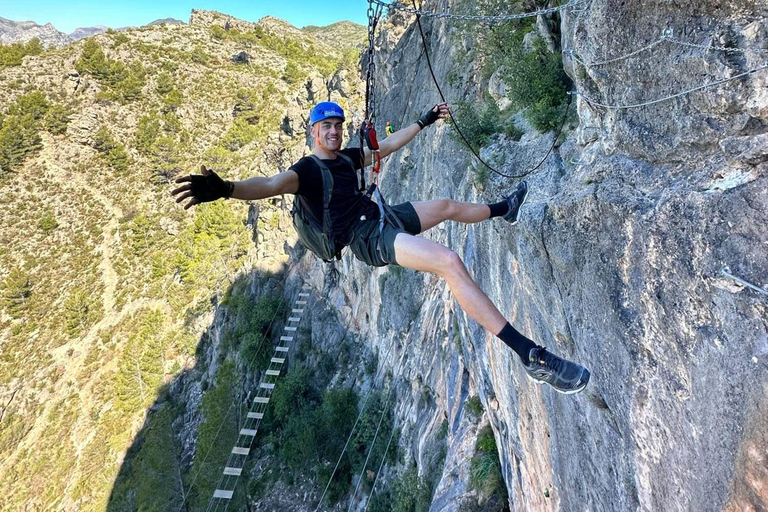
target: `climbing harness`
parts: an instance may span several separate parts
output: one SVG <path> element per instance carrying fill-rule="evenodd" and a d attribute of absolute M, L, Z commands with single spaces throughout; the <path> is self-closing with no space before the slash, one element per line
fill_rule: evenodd
<path fill-rule="evenodd" d="M 368 17 L 368 38 L 366 80 L 365 95 L 365 106 L 364 119 L 360 127 L 359 134 L 361 159 L 364 163 L 364 147 L 368 147 L 371 152 L 372 167 L 369 182 L 378 184 L 381 162 L 379 147 L 374 124 L 376 113 L 376 96 L 375 91 L 376 87 L 375 76 L 375 33 L 382 11 L 382 5 L 374 6 L 374 2 L 370 0 L 367 13 Z M 363 178 L 365 172 L 361 169 L 362 191 L 365 187 Z"/>
<path fill-rule="evenodd" d="M 386 202 L 381 193 L 379 186 L 381 167 L 380 149 L 375 128 L 375 120 L 377 112 L 376 98 L 375 65 L 375 31 L 382 13 L 382 6 L 373 0 L 369 0 L 368 15 L 368 40 L 365 96 L 365 117 L 359 131 L 361 159 L 364 168 L 364 147 L 368 148 L 371 153 L 371 167 L 369 179 L 370 184 L 364 195 L 374 199 L 379 209 L 379 232 L 383 233 L 386 221 L 395 226 L 404 231 L 403 224 Z M 382 241 L 384 237 L 380 237 L 376 247 L 380 257 L 383 253 Z M 364 170 L 361 168 L 361 182 L 363 182 Z"/>

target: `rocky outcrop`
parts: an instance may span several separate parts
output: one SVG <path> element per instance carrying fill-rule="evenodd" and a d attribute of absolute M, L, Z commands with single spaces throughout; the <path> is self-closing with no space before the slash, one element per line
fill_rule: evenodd
<path fill-rule="evenodd" d="M 210 27 L 216 25 L 226 29 L 235 29 L 242 32 L 247 32 L 253 30 L 256 24 L 225 14 L 216 11 L 212 11 L 197 9 L 193 9 L 190 16 L 189 24 L 204 27 Z"/>
<path fill-rule="evenodd" d="M 71 42 L 67 35 L 59 31 L 49 22 L 44 25 L 40 25 L 32 21 L 19 22 L 10 20 L 0 17 L 0 44 L 6 44 L 26 42 L 34 38 L 38 38 L 44 46 L 62 46 Z"/>
<path fill-rule="evenodd" d="M 99 34 L 106 32 L 109 28 L 109 27 L 102 25 L 91 27 L 81 27 L 76 29 L 71 33 L 68 36 L 71 41 L 76 41 Z"/>

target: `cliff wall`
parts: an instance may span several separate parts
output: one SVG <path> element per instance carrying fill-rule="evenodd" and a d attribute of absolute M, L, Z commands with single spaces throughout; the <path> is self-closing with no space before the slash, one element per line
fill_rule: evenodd
<path fill-rule="evenodd" d="M 449 420 L 448 455 L 431 510 L 459 510 L 461 496 L 467 494 L 468 451 L 474 432 L 465 407 L 467 396 L 478 394 L 494 431 L 513 510 L 763 510 L 766 505 L 766 411 L 768 407 L 768 298 L 723 275 L 723 268 L 763 288 L 768 280 L 768 217 L 767 72 L 763 70 L 666 101 L 637 108 L 602 108 L 585 99 L 613 107 L 646 103 L 741 74 L 764 65 L 767 44 L 766 2 L 629 3 L 616 0 L 593 0 L 563 13 L 561 26 L 566 68 L 578 91 L 579 127 L 527 178 L 531 192 L 520 223 L 513 228 L 499 220 L 466 226 L 448 222 L 424 235 L 457 251 L 479 284 L 518 329 L 536 341 L 591 368 L 592 381 L 584 393 L 568 397 L 529 382 L 512 352 L 459 311 L 444 283 L 432 276 L 370 269 L 346 256 L 340 268 L 342 279 L 330 292 L 347 318 L 364 333 L 381 355 L 393 343 L 393 357 L 379 362 L 391 368 L 398 386 L 398 423 L 410 426 L 415 438 L 406 442 L 417 461 L 427 461 L 430 444 L 444 416 Z M 482 189 L 473 185 L 473 169 L 480 167 L 442 124 L 428 130 L 385 164 L 383 191 L 391 203 L 447 197 L 462 201 L 494 202 L 510 192 L 517 182 L 492 175 Z M 424 105 L 438 102 L 414 19 L 398 15 L 380 39 L 379 120 L 405 126 Z M 449 98 L 475 98 L 489 93 L 483 80 L 448 85 L 459 55 L 474 43 L 448 20 L 422 18 L 437 78 Z M 528 129 L 519 142 L 499 135 L 481 154 L 509 173 L 529 170 L 544 156 L 554 137 Z M 322 266 L 308 261 L 316 289 L 324 288 Z M 423 8 L 450 11 L 458 6 L 442 0 Z M 702 46 L 691 46 L 660 39 L 669 28 L 674 39 Z M 745 51 L 706 50 L 706 46 L 739 48 Z M 607 64 L 583 66 L 620 58 Z"/>

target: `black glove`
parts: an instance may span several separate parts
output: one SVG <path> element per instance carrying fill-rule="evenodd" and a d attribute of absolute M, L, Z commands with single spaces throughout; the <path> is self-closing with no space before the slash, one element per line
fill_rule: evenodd
<path fill-rule="evenodd" d="M 439 109 L 435 111 L 436 104 L 435 106 L 427 107 L 421 114 L 417 122 L 422 129 L 436 122 L 439 118 Z"/>
<path fill-rule="evenodd" d="M 198 203 L 211 202 L 221 198 L 230 198 L 234 189 L 234 183 L 223 180 L 212 170 L 208 175 L 190 175 L 191 191 L 195 199 Z"/>

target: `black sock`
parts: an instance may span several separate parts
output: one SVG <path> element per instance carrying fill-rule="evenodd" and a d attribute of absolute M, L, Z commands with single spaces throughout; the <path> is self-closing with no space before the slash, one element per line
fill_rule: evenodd
<path fill-rule="evenodd" d="M 535 343 L 530 340 L 517 331 L 508 321 L 503 328 L 496 336 L 517 353 L 526 366 L 528 363 L 530 350 L 538 347 Z"/>
<path fill-rule="evenodd" d="M 509 203 L 505 200 L 497 203 L 490 204 L 486 205 L 491 209 L 491 214 L 489 218 L 493 218 L 495 217 L 502 216 L 508 213 L 509 209 Z"/>

